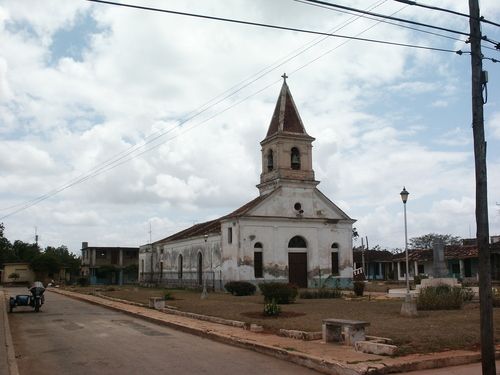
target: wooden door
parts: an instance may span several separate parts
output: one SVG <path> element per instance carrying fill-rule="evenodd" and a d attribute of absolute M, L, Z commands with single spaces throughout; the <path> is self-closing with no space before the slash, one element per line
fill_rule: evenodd
<path fill-rule="evenodd" d="M 307 288 L 307 253 L 288 253 L 289 269 L 289 282 L 298 286 L 302 288 Z"/>

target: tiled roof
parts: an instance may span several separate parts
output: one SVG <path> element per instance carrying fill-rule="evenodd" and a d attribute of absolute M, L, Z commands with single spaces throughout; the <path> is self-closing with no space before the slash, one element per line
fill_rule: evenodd
<path fill-rule="evenodd" d="M 260 196 L 247 203 L 229 214 L 214 220 L 209 221 L 193 225 L 193 226 L 169 236 L 165 238 L 155 242 L 154 244 L 166 243 L 167 242 L 174 241 L 211 234 L 221 234 L 221 222 L 222 220 L 241 216 L 245 214 L 251 209 L 256 206 L 269 195 L 264 196 Z"/>
<path fill-rule="evenodd" d="M 365 262 L 391 262 L 393 257 L 392 253 L 386 250 L 368 250 L 364 252 L 364 258 Z M 361 250 L 353 250 L 353 258 L 354 262 L 358 263 L 362 262 L 363 255 Z"/>
<path fill-rule="evenodd" d="M 307 135 L 301 119 L 299 115 L 288 86 L 284 80 L 276 105 L 267 133 L 266 138 L 278 133 L 286 132 Z"/>
<path fill-rule="evenodd" d="M 445 259 L 457 259 L 478 258 L 478 250 L 477 245 L 448 245 L 444 247 L 444 251 Z M 414 250 L 409 250 L 408 255 L 409 261 L 417 261 L 424 262 L 433 260 L 433 249 L 412 249 Z M 489 245 L 491 252 L 500 252 L 500 243 L 494 243 Z M 395 254 L 393 258 L 394 261 L 401 261 L 405 260 L 405 252 L 400 252 L 402 253 Z"/>

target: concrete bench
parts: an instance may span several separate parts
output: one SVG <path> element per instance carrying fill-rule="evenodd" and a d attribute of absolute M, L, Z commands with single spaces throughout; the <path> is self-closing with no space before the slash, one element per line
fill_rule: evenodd
<path fill-rule="evenodd" d="M 369 326 L 370 322 L 341 319 L 324 319 L 322 323 L 322 337 L 324 342 L 337 342 L 345 345 L 354 346 L 357 341 L 365 341 L 365 327 Z"/>
<path fill-rule="evenodd" d="M 149 307 L 152 308 L 157 309 L 157 310 L 165 308 L 165 302 L 164 298 L 160 297 L 149 297 Z"/>

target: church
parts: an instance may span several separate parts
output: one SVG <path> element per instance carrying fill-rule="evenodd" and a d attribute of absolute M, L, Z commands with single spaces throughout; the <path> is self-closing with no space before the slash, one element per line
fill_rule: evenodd
<path fill-rule="evenodd" d="M 143 283 L 152 283 L 173 287 L 206 285 L 213 289 L 222 289 L 225 282 L 232 281 L 248 281 L 256 284 L 261 282 L 272 281 L 289 282 L 303 288 L 323 285 L 349 286 L 353 275 L 352 230 L 353 220 L 319 190 L 312 166 L 312 144 L 315 139 L 307 133 L 291 94 L 285 76 L 265 139 L 261 141 L 262 169 L 257 197 L 230 213 L 215 220 L 198 224 L 160 240 L 140 247 L 139 262 L 139 280 Z"/>

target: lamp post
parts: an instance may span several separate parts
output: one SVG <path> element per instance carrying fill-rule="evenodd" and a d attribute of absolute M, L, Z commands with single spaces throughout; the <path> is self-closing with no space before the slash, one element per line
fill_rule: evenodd
<path fill-rule="evenodd" d="M 406 283 L 406 292 L 405 299 L 402 306 L 401 311 L 401 315 L 409 317 L 414 317 L 418 315 L 415 301 L 411 297 L 410 293 L 409 278 L 409 262 L 408 251 L 407 228 L 406 203 L 408 199 L 409 193 L 404 187 L 400 194 L 404 207 L 404 215 L 405 237 L 405 247 L 406 269 L 405 275 Z"/>
<path fill-rule="evenodd" d="M 407 230 L 407 224 L 406 207 L 406 203 L 408 199 L 409 193 L 405 188 L 404 186 L 403 189 L 400 194 L 404 207 L 404 217 L 405 239 L 405 246 L 406 268 L 405 276 L 406 284 L 406 289 L 407 297 L 409 297 L 410 290 L 409 283 L 409 264 L 408 251 Z"/>

